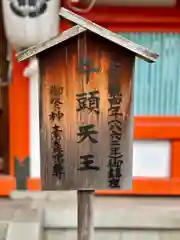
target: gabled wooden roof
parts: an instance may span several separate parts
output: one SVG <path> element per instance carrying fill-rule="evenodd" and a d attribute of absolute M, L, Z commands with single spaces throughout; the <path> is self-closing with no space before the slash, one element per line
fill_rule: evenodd
<path fill-rule="evenodd" d="M 44 43 L 31 47 L 30 48 L 19 53 L 17 56 L 18 61 L 22 61 L 47 49 L 62 42 L 87 30 L 92 32 L 122 47 L 123 47 L 132 52 L 137 56 L 148 62 L 155 62 L 157 58 L 159 55 L 156 53 L 151 52 L 150 50 L 127 39 L 96 24 L 64 8 L 60 8 L 60 16 L 64 18 L 77 24 L 77 26 L 73 27 L 62 33 L 57 37 L 49 40 Z"/>
<path fill-rule="evenodd" d="M 100 36 L 110 41 L 127 49 L 133 52 L 140 57 L 147 61 L 151 62 L 155 62 L 157 57 L 160 56 L 156 53 L 154 53 L 149 50 L 148 49 L 133 42 L 121 36 L 120 35 L 110 31 L 90 21 L 64 8 L 61 8 L 60 11 L 59 15 L 64 18 L 75 23 Z"/>

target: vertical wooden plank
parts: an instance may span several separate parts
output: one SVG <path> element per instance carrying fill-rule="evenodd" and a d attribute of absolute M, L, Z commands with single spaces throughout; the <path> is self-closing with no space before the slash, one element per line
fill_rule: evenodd
<path fill-rule="evenodd" d="M 8 86 L 2 88 L 0 85 L 0 173 L 6 174 L 8 173 L 9 161 L 9 106 L 8 97 L 9 91 Z M 6 82 L 8 77 L 8 70 L 7 51 L 7 40 L 5 36 L 3 21 L 2 4 L 2 2 L 0 2 L 0 84 Z"/>
<path fill-rule="evenodd" d="M 7 79 L 8 67 L 7 54 L 7 50 L 8 46 L 6 45 L 8 45 L 7 40 L 5 34 L 3 18 L 2 6 L 2 2 L 0 2 L 0 82 L 3 81 L 3 82 L 5 81 L 6 83 Z M 1 104 L 0 107 L 1 109 Z M 1 88 L 0 90 L 1 92 Z"/>
<path fill-rule="evenodd" d="M 93 240 L 94 235 L 93 222 L 93 201 L 94 191 L 77 191 L 78 207 L 78 240 Z"/>
<path fill-rule="evenodd" d="M 6 87 L 0 88 L 1 93 L 2 109 L 0 109 L 0 173 L 3 174 L 7 174 L 9 171 L 9 121 L 9 100 L 8 102 L 9 89 L 7 85 Z"/>

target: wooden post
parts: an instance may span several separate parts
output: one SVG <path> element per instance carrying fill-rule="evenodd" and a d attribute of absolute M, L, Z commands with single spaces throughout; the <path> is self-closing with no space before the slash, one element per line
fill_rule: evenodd
<path fill-rule="evenodd" d="M 78 203 L 78 240 L 92 240 L 93 238 L 94 229 L 93 224 L 93 201 L 94 191 L 92 190 L 79 190 L 77 191 Z"/>

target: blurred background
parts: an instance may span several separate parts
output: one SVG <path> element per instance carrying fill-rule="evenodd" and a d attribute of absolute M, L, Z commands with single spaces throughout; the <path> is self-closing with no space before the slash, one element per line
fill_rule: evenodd
<path fill-rule="evenodd" d="M 124 196 L 132 198 L 148 196 L 147 202 L 154 197 L 172 198 L 180 196 L 180 76 L 180 0 L 94 0 L 90 1 L 80 0 L 59 0 L 41 1 L 51 9 L 45 13 L 43 19 L 43 13 L 39 13 L 33 16 L 33 7 L 37 8 L 38 0 L 29 1 L 19 0 L 10 0 L 12 12 L 8 9 L 7 2 L 1 0 L 0 25 L 0 127 L 0 196 L 9 196 L 13 190 L 40 190 L 40 167 L 39 142 L 38 92 L 38 83 L 34 79 L 38 76 L 24 73 L 27 68 L 34 72 L 35 67 L 29 66 L 29 62 L 18 63 L 15 57 L 15 52 L 38 42 L 43 41 L 69 27 L 67 22 L 59 20 L 58 13 L 61 6 L 65 7 L 96 23 L 160 54 L 156 63 L 150 64 L 137 59 L 135 68 L 134 79 L 134 122 L 133 165 L 133 189 L 126 191 L 103 191 L 97 192 L 97 196 L 115 196 L 120 198 Z M 149 239 L 170 239 L 168 238 L 156 238 L 151 236 Z M 140 239 L 148 239 L 145 235 Z M 180 239 L 178 234 L 174 239 Z M 170 201 L 169 206 L 175 204 Z M 28 6 L 32 7 L 30 12 Z M 156 204 L 161 205 L 161 201 Z M 137 239 L 128 237 L 127 239 Z"/>
<path fill-rule="evenodd" d="M 134 182 L 132 194 L 180 194 L 180 187 L 178 183 L 180 179 L 179 147 L 180 143 L 180 93 L 180 69 L 179 65 L 180 53 L 180 37 L 179 33 L 180 19 L 180 0 L 149 0 L 145 1 L 137 0 L 98 0 L 94 1 L 70 0 L 59 1 L 51 0 L 50 10 L 41 16 L 31 17 L 26 16 L 28 12 L 24 6 L 24 17 L 10 11 L 6 3 L 1 2 L 1 40 L 0 51 L 1 55 L 0 62 L 1 85 L 0 90 L 0 170 L 3 183 L 4 177 L 11 176 L 24 176 L 24 182 L 20 188 L 27 188 L 26 175 L 30 180 L 37 179 L 35 188 L 39 186 L 40 168 L 38 134 L 32 134 L 38 131 L 37 85 L 36 81 L 30 81 L 23 74 L 29 62 L 18 63 L 15 58 L 14 53 L 20 49 L 46 39 L 69 27 L 67 22 L 61 21 L 58 16 L 59 7 L 63 6 L 75 11 L 82 16 L 132 40 L 160 54 L 159 58 L 155 64 L 149 64 L 137 58 L 136 63 L 134 77 L 134 141 L 133 170 Z M 22 7 L 26 4 L 23 0 L 17 0 L 13 3 Z M 2 193 L 7 194 L 10 190 L 4 183 Z M 35 5 L 38 1 L 33 1 L 30 5 Z"/>

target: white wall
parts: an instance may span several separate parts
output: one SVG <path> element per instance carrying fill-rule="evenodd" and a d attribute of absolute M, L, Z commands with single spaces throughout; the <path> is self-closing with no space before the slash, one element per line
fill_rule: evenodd
<path fill-rule="evenodd" d="M 133 176 L 146 177 L 168 177 L 170 172 L 170 154 L 171 146 L 169 141 L 136 141 L 134 142 L 133 151 Z"/>

